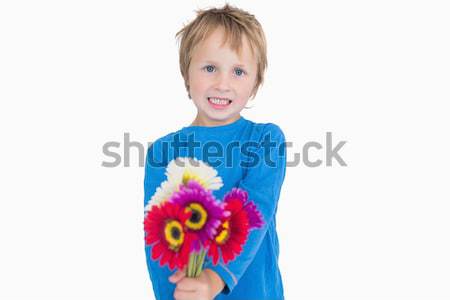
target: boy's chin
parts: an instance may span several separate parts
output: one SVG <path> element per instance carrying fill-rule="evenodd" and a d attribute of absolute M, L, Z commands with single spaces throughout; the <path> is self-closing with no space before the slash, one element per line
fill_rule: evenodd
<path fill-rule="evenodd" d="M 225 125 L 233 122 L 240 118 L 240 114 L 238 113 L 231 114 L 227 113 L 229 114 L 211 114 L 203 115 L 202 118 L 205 122 L 207 122 L 211 124 L 220 125 Z"/>

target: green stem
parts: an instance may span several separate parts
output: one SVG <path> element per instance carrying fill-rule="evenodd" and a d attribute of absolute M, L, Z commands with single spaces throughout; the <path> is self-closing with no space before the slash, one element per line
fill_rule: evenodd
<path fill-rule="evenodd" d="M 200 254 L 197 254 L 197 264 L 196 264 L 194 276 L 197 277 L 199 276 L 198 271 L 200 260 Z"/>
<path fill-rule="evenodd" d="M 194 256 L 193 272 L 192 276 L 195 278 L 196 276 L 197 263 L 198 259 L 198 253 L 195 253 Z"/>
<path fill-rule="evenodd" d="M 193 277 L 192 274 L 193 276 L 194 264 L 193 266 L 194 260 L 194 253 L 192 253 L 189 255 L 189 259 L 187 271 L 187 277 Z"/>
<path fill-rule="evenodd" d="M 202 248 L 198 258 L 198 261 L 196 269 L 195 276 L 196 277 L 200 276 L 201 273 L 203 268 L 204 258 L 205 260 L 206 251 Z"/>
<path fill-rule="evenodd" d="M 200 275 L 202 271 L 205 258 L 206 254 L 206 250 L 202 248 L 201 249 L 199 253 L 194 252 L 190 253 L 189 258 L 187 271 L 186 272 L 186 276 L 190 278 L 194 278 L 200 276 Z"/>

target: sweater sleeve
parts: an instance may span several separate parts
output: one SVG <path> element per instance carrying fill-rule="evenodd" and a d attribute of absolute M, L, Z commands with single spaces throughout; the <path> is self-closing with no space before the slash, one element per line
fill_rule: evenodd
<path fill-rule="evenodd" d="M 209 258 L 206 262 L 205 267 L 213 270 L 225 281 L 225 287 L 222 294 L 230 294 L 253 260 L 260 247 L 261 243 L 266 235 L 269 224 L 274 221 L 276 211 L 281 188 L 284 179 L 286 168 L 286 150 L 284 134 L 280 128 L 274 124 L 269 124 L 264 127 L 263 133 L 255 150 L 259 159 L 259 163 L 255 166 L 248 166 L 247 171 L 238 186 L 248 192 L 249 200 L 254 201 L 258 210 L 262 213 L 264 220 L 264 227 L 250 231 L 247 242 L 246 242 L 240 255 L 226 265 L 225 265 L 221 259 L 215 267 Z M 272 144 L 270 150 L 263 146 L 263 141 L 268 139 Z"/>
<path fill-rule="evenodd" d="M 147 204 L 159 185 L 166 179 L 165 173 L 165 169 L 167 162 L 163 159 L 165 155 L 163 154 L 160 141 L 156 141 L 152 145 L 148 147 L 145 162 L 144 189 L 144 209 Z M 162 268 L 158 266 L 158 262 L 151 259 L 151 246 L 145 245 L 145 250 L 147 267 L 150 279 L 152 283 L 154 293 L 157 300 L 161 299 L 161 294 L 159 281 L 161 276 Z"/>

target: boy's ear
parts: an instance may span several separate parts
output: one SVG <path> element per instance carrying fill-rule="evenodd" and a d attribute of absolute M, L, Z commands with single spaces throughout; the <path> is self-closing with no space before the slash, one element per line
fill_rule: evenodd
<path fill-rule="evenodd" d="M 193 99 L 192 98 L 190 94 L 190 88 L 188 84 L 187 87 L 186 85 L 189 99 Z"/>
<path fill-rule="evenodd" d="M 186 90 L 188 93 L 189 100 L 190 99 L 192 99 L 190 93 L 190 87 L 188 83 L 186 82 L 185 81 L 185 86 Z"/>

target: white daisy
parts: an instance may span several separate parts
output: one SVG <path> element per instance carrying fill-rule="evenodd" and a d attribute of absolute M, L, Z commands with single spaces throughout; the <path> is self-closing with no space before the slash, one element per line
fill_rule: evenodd
<path fill-rule="evenodd" d="M 221 177 L 216 175 L 219 173 L 213 168 L 204 162 L 195 158 L 185 157 L 178 157 L 170 162 L 167 167 L 165 173 L 167 177 L 166 181 L 162 182 L 160 187 L 158 187 L 156 191 L 144 209 L 146 212 L 150 210 L 152 206 L 157 205 L 169 199 L 174 192 L 179 190 L 180 184 L 185 184 L 190 180 L 194 180 L 206 189 L 213 190 L 219 190 L 223 185 Z"/>

